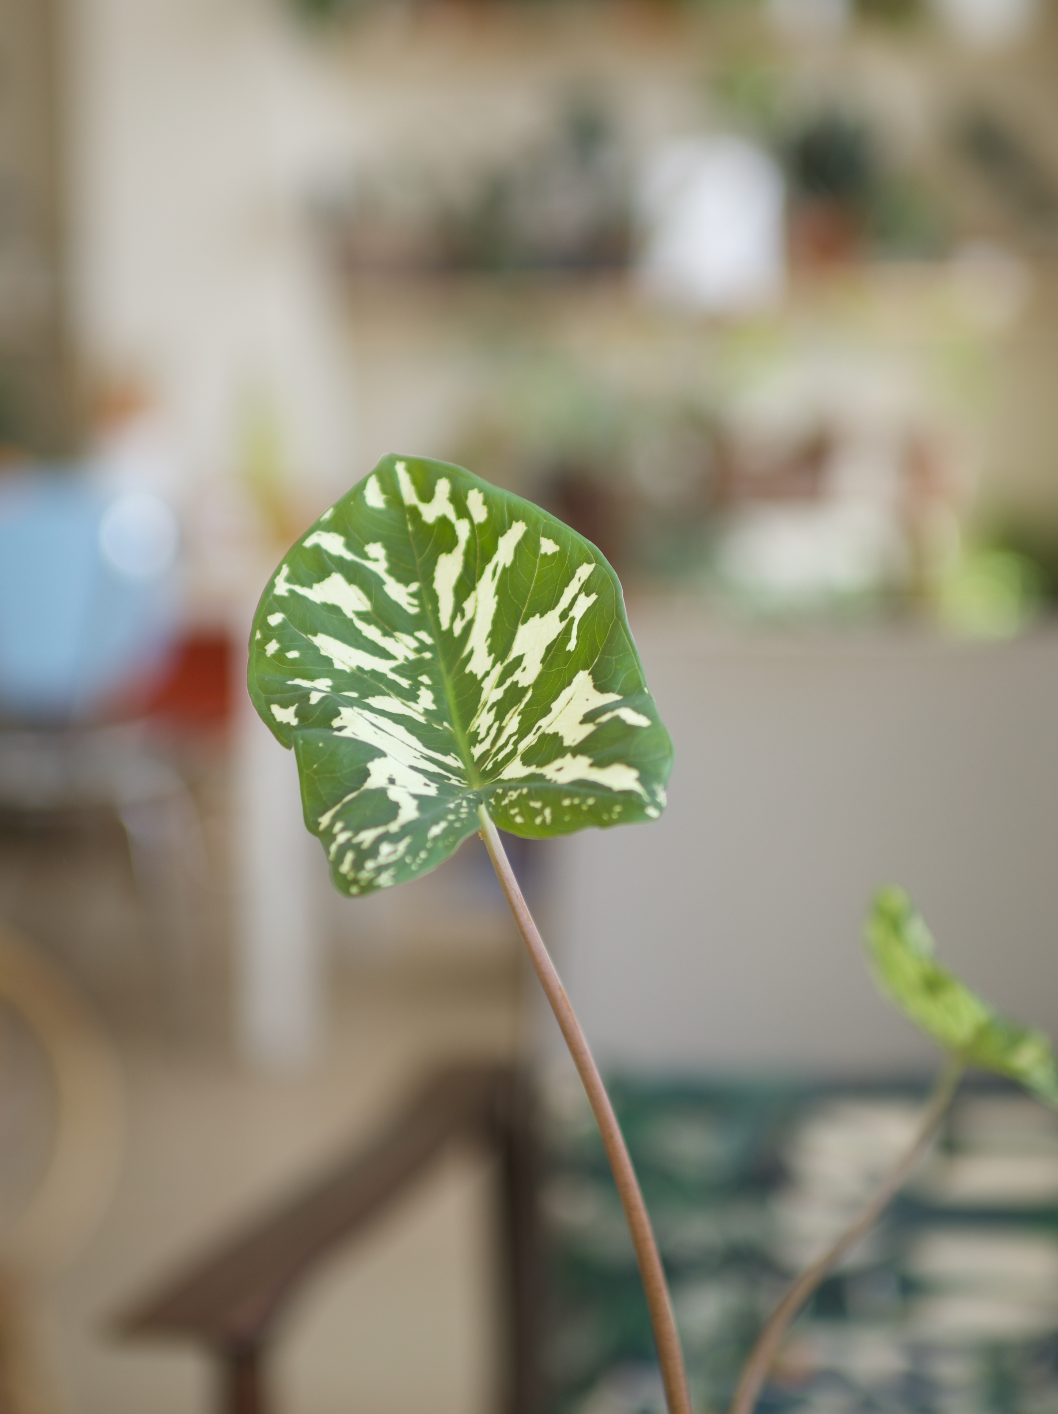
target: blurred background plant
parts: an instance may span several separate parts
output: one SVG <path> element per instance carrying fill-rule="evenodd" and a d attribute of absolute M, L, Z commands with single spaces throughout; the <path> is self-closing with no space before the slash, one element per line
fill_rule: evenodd
<path fill-rule="evenodd" d="M 955 634 L 1014 632 L 1047 611 L 1040 547 L 1007 547 L 1023 566 L 1018 593 L 969 546 L 1004 544 L 1003 519 L 1035 516 L 1043 486 L 1022 493 L 1002 465 L 1006 369 L 1042 274 L 1032 263 L 1052 242 L 1055 165 L 1006 89 L 959 56 L 977 50 L 1027 78 L 1008 53 L 1036 16 L 1022 1 L 774 0 L 733 5 L 710 2 L 635 6 L 613 22 L 606 56 L 527 60 L 516 98 L 497 102 L 491 127 L 476 122 L 520 33 L 531 47 L 545 23 L 568 24 L 562 5 L 520 3 L 445 8 L 437 13 L 491 56 L 467 74 L 461 104 L 443 101 L 434 138 L 408 117 L 378 124 L 379 138 L 311 190 L 311 224 L 360 322 L 365 350 L 384 287 L 421 332 L 431 329 L 460 365 L 438 432 L 442 450 L 540 498 L 604 547 L 636 587 L 694 592 L 722 616 L 783 621 L 924 616 Z M 318 41 L 346 58 L 380 25 L 370 3 L 304 4 Z M 957 611 L 974 565 L 975 603 L 996 595 L 995 614 Z M 429 5 L 400 11 L 406 34 L 431 25 Z M 649 58 L 635 70 L 618 58 L 639 34 Z M 1035 70 L 1026 75 L 1035 101 L 1046 102 Z M 413 100 L 424 114 L 436 100 L 424 91 Z"/>

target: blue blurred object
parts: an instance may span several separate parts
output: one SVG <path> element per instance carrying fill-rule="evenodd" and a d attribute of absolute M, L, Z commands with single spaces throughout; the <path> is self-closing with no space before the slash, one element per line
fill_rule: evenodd
<path fill-rule="evenodd" d="M 179 536 L 173 511 L 159 498 L 141 491 L 109 491 L 74 469 L 48 469 L 0 477 L 0 712 L 16 718 L 56 722 L 82 719 L 116 698 L 122 688 L 157 671 L 165 661 L 177 627 L 176 567 Z"/>
<path fill-rule="evenodd" d="M 158 989 L 172 1017 L 183 1029 L 195 1019 L 203 988 L 199 972 L 200 905 L 205 874 L 205 850 L 196 804 L 180 773 L 153 739 L 151 720 L 117 710 L 138 704 L 143 687 L 164 667 L 178 628 L 178 526 L 165 502 L 144 491 L 109 488 L 87 466 L 30 470 L 0 477 L 0 813 L 6 826 L 23 819 L 37 830 L 49 819 L 78 812 L 112 811 L 123 825 L 148 928 L 165 970 Z"/>

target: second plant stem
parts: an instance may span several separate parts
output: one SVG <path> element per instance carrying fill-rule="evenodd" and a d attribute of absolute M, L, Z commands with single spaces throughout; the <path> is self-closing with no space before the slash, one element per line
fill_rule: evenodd
<path fill-rule="evenodd" d="M 743 1369 L 729 1414 L 752 1414 L 764 1382 L 792 1321 L 807 1300 L 838 1261 L 869 1231 L 924 1153 L 954 1096 L 965 1067 L 964 1062 L 956 1056 L 945 1066 L 921 1115 L 911 1142 L 885 1177 L 880 1186 L 851 1223 L 822 1255 L 797 1277 L 768 1320 Z"/>
<path fill-rule="evenodd" d="M 629 1227 L 650 1314 L 669 1414 L 692 1414 L 683 1357 L 666 1280 L 650 1221 L 621 1130 L 585 1037 L 553 963 L 533 919 L 508 860 L 496 826 L 482 804 L 479 808 L 482 838 L 514 918 L 578 1072 L 598 1126 Z"/>

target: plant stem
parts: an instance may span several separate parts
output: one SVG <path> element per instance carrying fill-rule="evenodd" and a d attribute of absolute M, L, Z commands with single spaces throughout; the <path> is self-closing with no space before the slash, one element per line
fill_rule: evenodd
<path fill-rule="evenodd" d="M 649 1218 L 620 1127 L 583 1032 L 512 871 L 497 830 L 484 805 L 478 811 L 482 826 L 482 837 L 512 913 L 576 1067 L 596 1119 L 631 1234 L 649 1310 L 669 1414 L 692 1414 L 683 1357 L 666 1280 Z"/>
<path fill-rule="evenodd" d="M 962 1058 L 952 1057 L 943 1068 L 929 1100 L 923 1111 L 912 1141 L 856 1218 L 821 1256 L 797 1277 L 767 1322 L 744 1366 L 729 1414 L 752 1414 L 762 1387 L 791 1321 L 833 1267 L 870 1229 L 899 1189 L 924 1153 L 953 1098 L 965 1068 Z"/>

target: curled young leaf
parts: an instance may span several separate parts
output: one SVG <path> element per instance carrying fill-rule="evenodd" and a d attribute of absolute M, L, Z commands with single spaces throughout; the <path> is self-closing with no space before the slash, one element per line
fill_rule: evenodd
<path fill-rule="evenodd" d="M 867 934 L 873 974 L 881 991 L 921 1030 L 968 1065 L 1013 1078 L 1050 1103 L 1058 1104 L 1058 1077 L 1051 1043 L 1045 1034 L 1006 1019 L 937 961 L 935 942 L 927 926 L 903 890 L 889 886 L 876 896 L 868 923 Z"/>
<path fill-rule="evenodd" d="M 344 893 L 363 894 L 415 877 L 442 862 L 477 827 L 479 803 L 508 832 L 535 838 L 656 818 L 663 809 L 673 747 L 649 693 L 627 623 L 620 583 L 595 547 L 541 509 L 449 464 L 389 456 L 319 519 L 284 557 L 260 602 L 252 627 L 248 679 L 254 705 L 279 740 L 297 752 L 306 822 L 328 852 L 334 882 Z"/>

